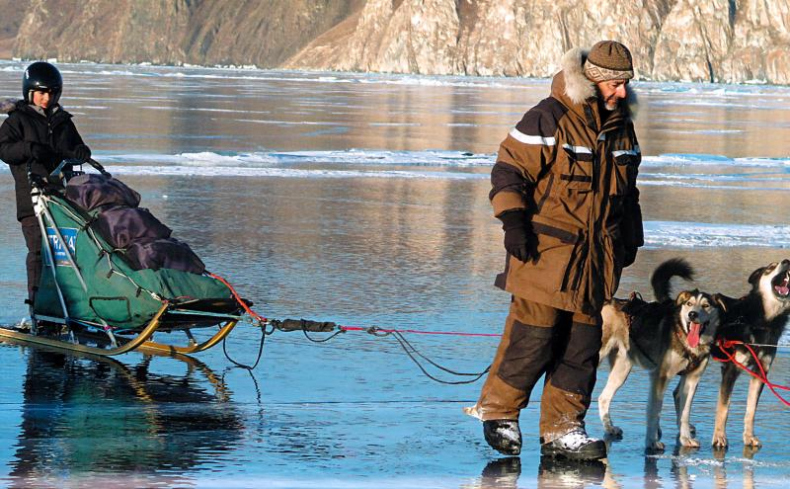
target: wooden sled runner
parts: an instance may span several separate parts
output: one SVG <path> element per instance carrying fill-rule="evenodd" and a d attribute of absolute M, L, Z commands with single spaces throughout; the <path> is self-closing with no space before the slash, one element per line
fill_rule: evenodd
<path fill-rule="evenodd" d="M 77 330 L 66 327 L 66 322 L 58 318 L 38 317 L 37 331 L 25 330 L 14 328 L 0 328 L 0 339 L 7 338 L 26 343 L 101 356 L 114 356 L 134 351 L 175 355 L 188 355 L 208 350 L 225 339 L 238 323 L 238 319 L 232 319 L 220 325 L 219 330 L 207 340 L 197 343 L 189 333 L 187 343 L 184 347 L 154 342 L 152 337 L 162 325 L 161 317 L 168 313 L 169 305 L 165 304 L 145 328 L 132 338 L 114 337 L 115 345 L 109 336 L 83 329 Z M 48 333 L 41 331 L 47 328 L 48 324 L 64 326 L 58 333 Z"/>

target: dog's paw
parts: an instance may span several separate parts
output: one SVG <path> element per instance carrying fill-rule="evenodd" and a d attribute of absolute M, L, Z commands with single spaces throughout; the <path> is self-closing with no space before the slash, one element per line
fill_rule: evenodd
<path fill-rule="evenodd" d="M 655 442 L 650 442 L 646 443 L 645 452 L 647 454 L 659 454 L 665 452 L 665 446 L 663 442 L 657 441 L 653 441 Z"/>
<path fill-rule="evenodd" d="M 623 430 L 618 427 L 613 425 L 605 426 L 605 436 L 610 439 L 621 440 L 623 436 Z"/>
<path fill-rule="evenodd" d="M 757 436 L 744 434 L 744 446 L 748 447 L 757 448 L 761 447 L 762 445 L 761 441 L 756 437 Z"/>
<path fill-rule="evenodd" d="M 723 433 L 715 433 L 712 440 L 712 447 L 719 449 L 724 449 L 728 447 L 728 441 L 726 435 Z"/>
<path fill-rule="evenodd" d="M 700 442 L 692 436 L 681 436 L 679 441 L 682 446 L 686 448 L 699 448 L 700 446 Z"/>
<path fill-rule="evenodd" d="M 742 455 L 743 453 L 743 458 L 750 460 L 753 460 L 755 455 L 760 451 L 760 447 L 753 447 L 745 446 L 744 445 Z"/>

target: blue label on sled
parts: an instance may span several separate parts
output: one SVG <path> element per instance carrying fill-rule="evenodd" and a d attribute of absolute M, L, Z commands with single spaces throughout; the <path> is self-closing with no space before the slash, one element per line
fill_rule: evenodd
<path fill-rule="evenodd" d="M 48 227 L 46 231 L 51 250 L 57 266 L 72 266 L 66 252 L 66 246 L 74 260 L 76 249 L 77 228 L 58 228 L 60 234 L 65 242 L 65 246 L 58 236 L 54 228 Z M 43 251 L 45 264 L 49 265 L 49 254 Z"/>

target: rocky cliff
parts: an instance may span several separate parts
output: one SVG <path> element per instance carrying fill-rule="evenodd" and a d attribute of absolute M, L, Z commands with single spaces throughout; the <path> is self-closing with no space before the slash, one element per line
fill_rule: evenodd
<path fill-rule="evenodd" d="M 256 65 L 262 67 L 277 67 L 318 35 L 336 26 L 360 7 L 363 0 L 33 0 L 23 4 L 24 16 L 18 29 L 13 49 L 13 56 L 24 58 L 56 58 L 62 61 L 87 60 L 112 63 L 131 63 L 150 62 L 156 64 Z"/>
<path fill-rule="evenodd" d="M 588 46 L 603 38 L 621 40 L 633 50 L 638 76 L 649 79 L 739 82 L 755 79 L 784 84 L 790 84 L 790 2 L 785 0 L 502 0 L 34 0 L 16 7 L 16 14 L 0 20 L 0 53 L 5 41 L 16 57 L 130 63 L 135 62 L 251 65 L 280 68 L 438 74 L 549 76 L 557 71 L 561 54 L 572 46 Z"/>

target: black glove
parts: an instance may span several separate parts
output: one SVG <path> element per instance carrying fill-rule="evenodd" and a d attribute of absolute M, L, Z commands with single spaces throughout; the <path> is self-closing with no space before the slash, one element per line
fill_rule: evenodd
<path fill-rule="evenodd" d="M 71 157 L 82 162 L 87 162 L 91 158 L 92 154 L 90 149 L 87 145 L 81 144 L 73 149 L 71 153 Z"/>
<path fill-rule="evenodd" d="M 29 142 L 29 154 L 32 159 L 34 159 L 40 163 L 46 162 L 50 162 L 59 158 L 59 156 L 49 145 L 33 142 Z"/>
<path fill-rule="evenodd" d="M 30 173 L 29 176 L 32 187 L 41 189 L 45 186 L 46 182 L 44 178 L 38 174 Z"/>
<path fill-rule="evenodd" d="M 525 262 L 529 260 L 533 254 L 530 252 L 530 233 L 527 227 L 527 213 L 523 210 L 514 210 L 505 212 L 498 217 L 503 223 L 503 229 L 505 232 L 504 245 L 508 253 L 520 261 Z"/>

